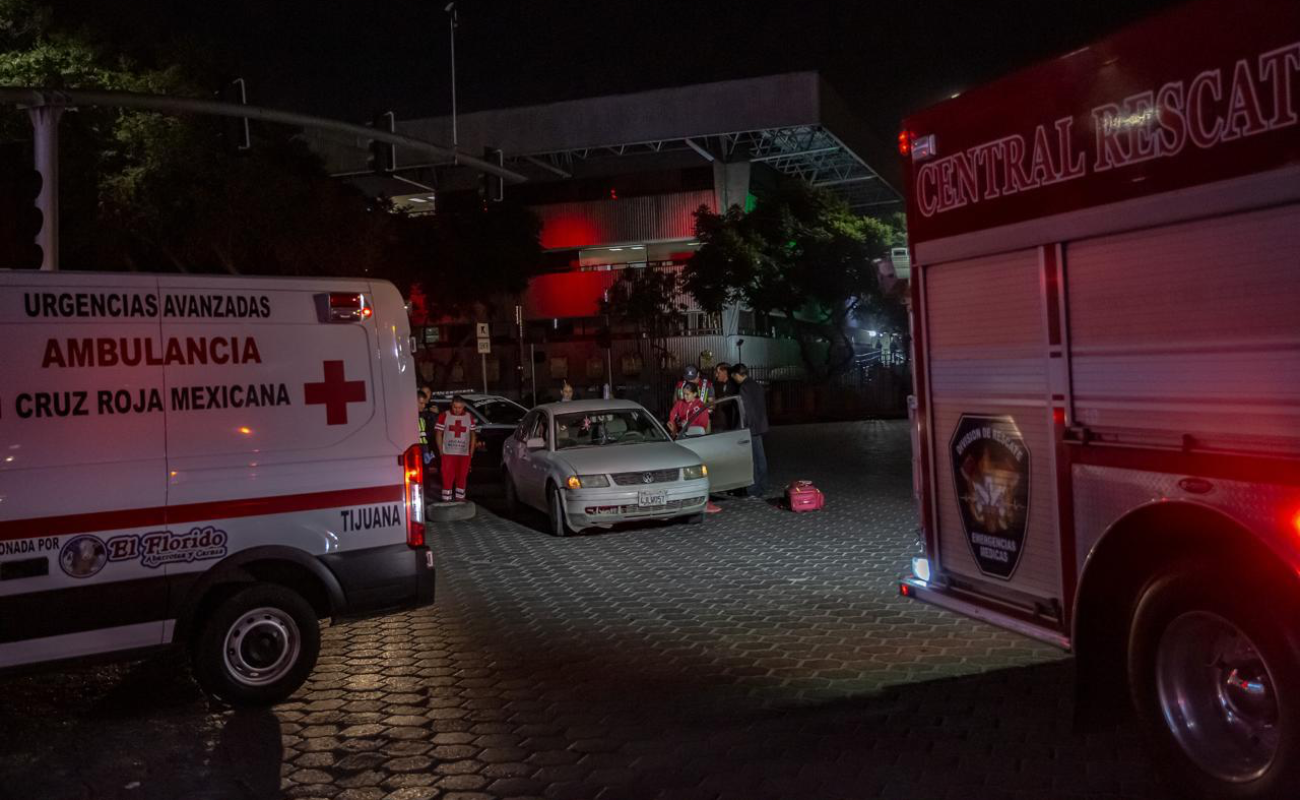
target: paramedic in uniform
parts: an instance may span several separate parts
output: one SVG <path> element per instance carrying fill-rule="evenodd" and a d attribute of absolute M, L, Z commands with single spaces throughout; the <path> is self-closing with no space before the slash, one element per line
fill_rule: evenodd
<path fill-rule="evenodd" d="M 468 411 L 465 400 L 457 395 L 452 401 L 450 407 L 439 415 L 435 427 L 435 435 L 440 461 L 442 484 L 442 502 L 450 502 L 453 498 L 458 502 L 466 500 L 466 485 L 471 461 L 477 442 L 477 436 L 474 418 Z"/>

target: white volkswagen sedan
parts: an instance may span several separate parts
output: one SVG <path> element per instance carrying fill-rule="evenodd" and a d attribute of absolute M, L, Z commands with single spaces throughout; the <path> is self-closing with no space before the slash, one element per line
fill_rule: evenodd
<path fill-rule="evenodd" d="M 753 469 L 749 431 L 742 429 L 705 434 L 702 428 L 693 428 L 690 435 L 674 440 L 654 416 L 638 403 L 624 400 L 586 400 L 542 405 L 530 411 L 502 448 L 507 509 L 512 513 L 522 504 L 547 512 L 553 535 L 636 520 L 681 518 L 694 523 L 702 520 L 709 493 L 751 485 Z"/>

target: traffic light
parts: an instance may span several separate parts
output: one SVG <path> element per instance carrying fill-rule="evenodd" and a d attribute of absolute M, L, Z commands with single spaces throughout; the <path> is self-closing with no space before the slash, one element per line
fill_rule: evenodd
<path fill-rule="evenodd" d="M 496 202 L 502 202 L 504 198 L 504 179 L 499 176 L 484 172 L 481 176 L 481 189 L 484 199 Z M 504 168 L 504 152 L 500 149 L 484 147 L 484 160 Z"/>
<path fill-rule="evenodd" d="M 31 157 L 24 147 L 7 147 L 0 151 L 0 269 L 38 269 L 42 266 L 44 255 L 42 248 L 34 242 L 43 225 L 43 213 L 34 205 L 42 189 L 42 176 L 31 165 Z"/>
<path fill-rule="evenodd" d="M 378 174 L 389 173 L 395 170 L 396 164 L 396 145 L 378 140 L 371 139 L 369 165 L 371 170 Z M 375 129 L 395 133 L 395 114 L 391 110 L 374 116 L 372 120 L 371 127 Z"/>

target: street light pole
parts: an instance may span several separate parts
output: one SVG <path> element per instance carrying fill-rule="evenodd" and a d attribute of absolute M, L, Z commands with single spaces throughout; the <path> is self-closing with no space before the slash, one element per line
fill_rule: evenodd
<path fill-rule="evenodd" d="M 62 105 L 55 103 L 46 103 L 29 107 L 28 111 L 34 130 L 34 166 L 41 175 L 43 183 L 36 203 L 43 215 L 42 226 L 35 241 L 43 250 L 43 262 L 40 269 L 44 271 L 57 271 L 59 267 L 59 158 L 58 133 L 59 121 L 64 109 Z"/>
<path fill-rule="evenodd" d="M 451 65 L 451 111 L 452 133 L 452 145 L 454 149 L 458 144 L 457 111 L 456 78 L 455 35 L 457 24 L 457 13 L 454 0 L 446 5 L 444 11 L 449 14 L 450 53 Z"/>

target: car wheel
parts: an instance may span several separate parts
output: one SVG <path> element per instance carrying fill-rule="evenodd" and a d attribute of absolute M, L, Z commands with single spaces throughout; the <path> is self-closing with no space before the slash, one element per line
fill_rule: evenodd
<path fill-rule="evenodd" d="M 1186 568 L 1161 577 L 1147 586 L 1137 605 L 1130 631 L 1128 670 L 1133 701 L 1150 740 L 1173 782 L 1181 784 L 1191 798 L 1292 798 L 1300 780 L 1300 640 L 1291 621 L 1277 618 L 1280 609 L 1291 608 L 1284 596 L 1261 586 L 1242 593 L 1243 582 Z"/>
<path fill-rule="evenodd" d="M 520 506 L 517 491 L 512 477 L 508 471 L 503 469 L 502 474 L 504 486 L 504 510 L 507 516 L 511 518 L 517 517 L 520 510 Z"/>
<path fill-rule="evenodd" d="M 548 491 L 548 516 L 550 533 L 557 537 L 562 537 L 571 532 L 564 513 L 562 497 L 559 488 L 552 484 Z"/>
<path fill-rule="evenodd" d="M 193 642 L 192 661 L 196 679 L 207 692 L 235 706 L 272 704 L 287 698 L 303 684 L 315 666 L 320 647 L 319 621 L 313 608 L 295 591 L 273 584 L 250 584 L 238 589 L 220 603 L 204 620 Z"/>

